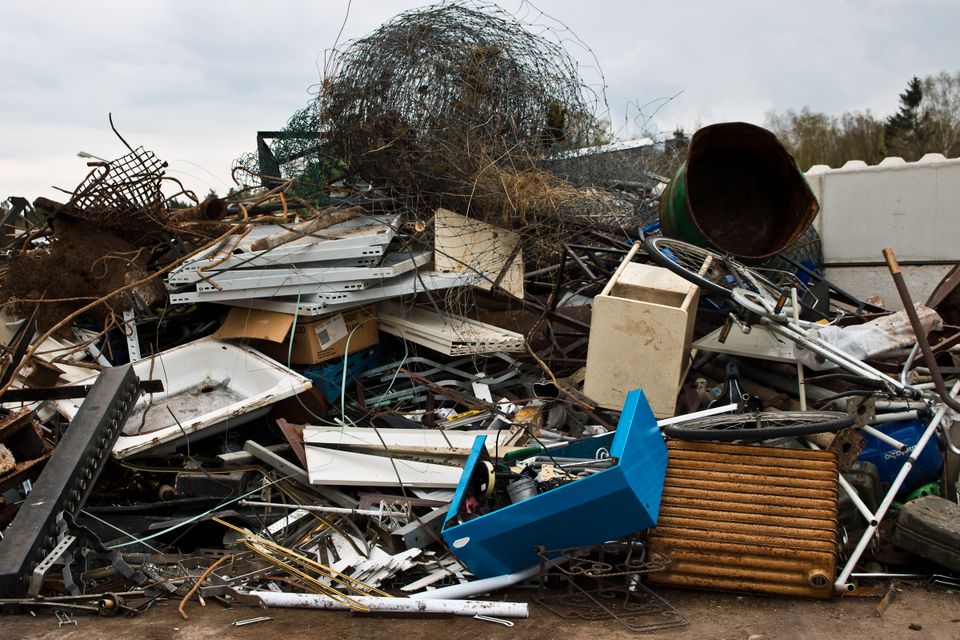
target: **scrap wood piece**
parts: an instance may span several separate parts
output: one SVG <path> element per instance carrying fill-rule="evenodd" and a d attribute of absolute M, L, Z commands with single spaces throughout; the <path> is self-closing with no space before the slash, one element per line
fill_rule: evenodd
<path fill-rule="evenodd" d="M 341 293 L 334 298 L 326 294 L 305 293 L 299 296 L 291 296 L 269 299 L 257 298 L 238 301 L 225 301 L 226 304 L 234 304 L 244 307 L 311 317 L 343 311 L 381 300 L 424 292 L 478 284 L 481 276 L 471 273 L 441 273 L 434 271 L 416 271 L 385 280 L 377 287 L 368 289 Z M 173 304 L 198 301 L 193 294 L 172 294 L 170 299 Z"/>
<path fill-rule="evenodd" d="M 11 470 L 14 469 L 17 463 L 11 451 L 0 441 L 0 475 L 5 474 Z"/>
<path fill-rule="evenodd" d="M 522 251 L 516 249 L 521 240 L 519 234 L 505 229 L 440 208 L 435 211 L 435 267 L 438 271 L 459 273 L 468 272 L 484 275 L 477 287 L 491 291 L 495 282 L 499 282 L 499 288 L 520 299 L 524 298 L 524 265 Z"/>

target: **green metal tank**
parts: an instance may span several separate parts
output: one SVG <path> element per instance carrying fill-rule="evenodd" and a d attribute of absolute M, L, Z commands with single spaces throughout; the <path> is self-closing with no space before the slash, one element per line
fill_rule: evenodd
<path fill-rule="evenodd" d="M 663 235 L 701 246 L 710 247 L 743 259 L 760 259 L 777 254 L 797 240 L 811 224 L 819 210 L 819 205 L 797 164 L 773 133 L 755 125 L 738 122 L 711 125 L 698 130 L 691 139 L 687 161 L 680 168 L 660 199 L 660 221 Z"/>

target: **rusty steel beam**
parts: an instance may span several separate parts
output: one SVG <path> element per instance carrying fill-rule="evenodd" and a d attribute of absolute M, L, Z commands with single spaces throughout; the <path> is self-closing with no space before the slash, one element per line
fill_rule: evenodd
<path fill-rule="evenodd" d="M 0 595 L 11 597 L 24 596 L 34 570 L 56 546 L 58 533 L 57 516 L 62 513 L 76 515 L 89 495 L 106 462 L 139 393 L 138 380 L 130 365 L 105 369 L 98 378 L 56 448 L 0 543 Z"/>

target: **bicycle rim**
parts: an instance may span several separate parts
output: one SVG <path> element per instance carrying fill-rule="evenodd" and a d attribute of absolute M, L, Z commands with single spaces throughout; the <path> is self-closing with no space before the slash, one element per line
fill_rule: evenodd
<path fill-rule="evenodd" d="M 730 257 L 681 241 L 660 236 L 645 238 L 644 245 L 647 253 L 653 262 L 672 271 L 710 293 L 732 299 L 734 287 L 757 293 L 768 301 L 771 307 L 775 305 L 781 294 L 782 289 L 755 269 L 742 264 Z M 709 258 L 709 264 L 705 267 Z"/>
<path fill-rule="evenodd" d="M 838 431 L 853 424 L 854 420 L 853 416 L 842 412 L 822 411 L 802 411 L 798 412 L 768 412 L 720 415 L 697 419 L 664 427 L 662 432 L 669 437 L 684 440 L 708 440 L 725 442 L 740 441 L 756 441 L 782 437 L 788 437 Z"/>

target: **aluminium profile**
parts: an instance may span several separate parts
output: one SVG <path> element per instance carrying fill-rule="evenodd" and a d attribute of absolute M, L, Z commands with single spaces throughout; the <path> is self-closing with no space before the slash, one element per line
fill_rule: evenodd
<path fill-rule="evenodd" d="M 333 301 L 322 295 L 303 295 L 298 299 L 253 299 L 237 301 L 237 306 L 299 315 L 309 317 L 342 311 L 373 302 L 417 293 L 477 284 L 483 276 L 470 273 L 440 273 L 432 271 L 420 271 L 406 274 L 383 283 L 379 286 L 352 292 L 343 296 L 346 301 L 342 302 Z"/>
<path fill-rule="evenodd" d="M 395 302 L 383 302 L 378 305 L 378 321 L 382 330 L 447 355 L 466 355 L 493 352 L 521 352 L 525 350 L 524 335 L 455 314 L 442 314 L 422 307 L 406 308 Z"/>
<path fill-rule="evenodd" d="M 223 263 L 218 263 L 208 258 L 199 258 L 182 265 L 168 274 L 167 282 L 172 285 L 193 284 L 215 276 L 236 271 L 257 269 L 288 268 L 293 264 L 320 267 L 341 268 L 359 266 L 374 266 L 380 262 L 384 253 L 383 247 L 376 246 L 362 248 L 328 249 L 306 252 L 295 262 L 284 260 L 273 260 L 270 255 L 255 256 L 244 254 L 232 257 Z M 237 260 L 240 258 L 249 258 L 246 260 Z"/>
<path fill-rule="evenodd" d="M 224 302 L 257 298 L 268 298 L 308 294 L 318 296 L 322 296 L 334 301 L 347 301 L 346 293 L 352 291 L 360 291 L 367 287 L 367 281 L 349 281 L 326 284 L 298 284 L 272 287 L 262 287 L 240 288 L 232 290 L 214 290 L 192 291 L 177 293 L 171 293 L 169 297 L 171 304 L 188 304 L 200 302 Z"/>
<path fill-rule="evenodd" d="M 265 288 L 296 285 L 309 286 L 316 284 L 390 279 L 427 264 L 432 258 L 431 252 L 409 253 L 392 253 L 385 256 L 381 264 L 373 267 L 365 266 L 343 267 L 306 267 L 299 265 L 273 269 L 237 269 L 210 276 L 208 280 L 197 284 L 197 291 L 223 291 L 237 289 Z"/>
<path fill-rule="evenodd" d="M 262 251 L 253 251 L 248 248 L 257 239 L 270 235 L 271 230 L 281 230 L 277 225 L 264 225 L 255 229 L 238 246 L 242 253 L 225 256 L 220 255 L 219 248 L 213 248 L 196 256 L 179 267 L 177 272 L 215 266 L 220 271 L 232 268 L 266 266 L 272 264 L 292 264 L 346 258 L 383 255 L 385 248 L 396 235 L 395 224 L 378 224 L 367 228 L 349 228 L 350 235 L 325 239 L 311 238 L 309 242 L 295 241 Z M 332 236 L 343 231 L 339 225 L 323 231 L 325 236 Z"/>

